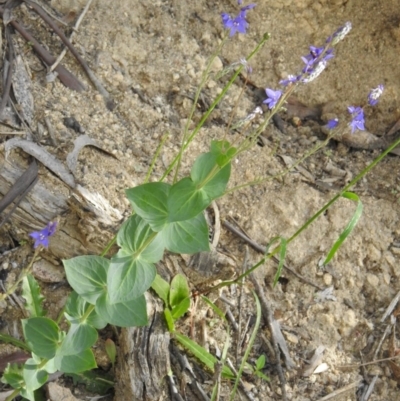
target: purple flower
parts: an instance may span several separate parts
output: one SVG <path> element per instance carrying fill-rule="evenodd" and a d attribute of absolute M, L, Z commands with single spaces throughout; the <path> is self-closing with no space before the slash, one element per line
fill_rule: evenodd
<path fill-rule="evenodd" d="M 33 232 L 28 235 L 33 238 L 35 240 L 34 245 L 35 249 L 41 246 L 48 248 L 49 244 L 49 237 L 53 236 L 55 233 L 57 226 L 57 222 L 49 222 L 45 228 L 39 231 Z"/>
<path fill-rule="evenodd" d="M 280 85 L 286 86 L 292 83 L 298 82 L 299 76 L 292 75 L 288 75 L 288 77 L 287 78 L 280 81 L 279 82 Z"/>
<path fill-rule="evenodd" d="M 350 125 L 352 129 L 352 134 L 356 130 L 365 130 L 364 124 L 365 124 L 364 112 L 362 108 L 361 107 L 357 107 L 349 106 L 348 109 L 349 113 L 353 114 L 352 115 L 352 120 L 349 125 Z"/>
<path fill-rule="evenodd" d="M 313 65 L 317 62 L 326 61 L 334 57 L 333 50 L 334 49 L 328 49 L 324 54 L 323 53 L 325 49 L 325 47 L 318 47 L 311 46 L 309 47 L 310 51 L 311 52 L 307 55 L 303 57 L 301 57 L 303 61 L 306 65 L 303 69 L 303 72 L 306 73 L 306 72 L 311 73 L 313 69 Z M 322 53 L 323 55 L 322 57 L 321 58 Z"/>
<path fill-rule="evenodd" d="M 337 127 L 339 123 L 339 122 L 338 118 L 334 118 L 334 119 L 329 120 L 326 126 L 327 128 L 332 130 L 333 129 Z"/>
<path fill-rule="evenodd" d="M 265 90 L 268 97 L 267 99 L 262 102 L 265 104 L 267 104 L 269 109 L 273 109 L 276 105 L 282 95 L 282 91 L 279 90 L 275 91 L 271 89 L 267 88 Z"/>
<path fill-rule="evenodd" d="M 256 6 L 253 2 L 252 4 L 242 7 L 240 12 L 239 12 L 238 16 L 232 19 L 230 15 L 226 13 L 221 14 L 223 24 L 226 29 L 230 29 L 230 33 L 229 36 L 232 37 L 236 32 L 245 34 L 249 24 L 246 20 L 246 12 Z"/>
<path fill-rule="evenodd" d="M 377 88 L 372 89 L 368 96 L 368 102 L 371 106 L 375 106 L 378 102 L 379 99 L 383 92 L 384 88 L 385 87 L 381 84 L 376 87 Z"/>

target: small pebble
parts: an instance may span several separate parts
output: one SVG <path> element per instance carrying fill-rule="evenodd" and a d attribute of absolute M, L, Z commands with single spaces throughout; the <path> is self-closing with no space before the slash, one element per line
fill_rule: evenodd
<path fill-rule="evenodd" d="M 33 264 L 32 272 L 33 276 L 43 282 L 50 283 L 57 283 L 63 281 L 65 278 L 65 274 L 62 268 L 56 266 L 44 259 L 42 259 L 37 262 Z"/>
<path fill-rule="evenodd" d="M 323 277 L 324 282 L 327 286 L 331 286 L 332 284 L 332 275 L 328 273 L 325 273 Z"/>
<path fill-rule="evenodd" d="M 379 277 L 374 274 L 369 273 L 368 275 L 367 273 L 367 280 L 369 284 L 373 287 L 377 287 L 379 284 Z"/>

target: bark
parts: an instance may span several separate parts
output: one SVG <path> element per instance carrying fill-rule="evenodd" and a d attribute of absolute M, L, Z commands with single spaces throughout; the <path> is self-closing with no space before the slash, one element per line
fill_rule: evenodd
<path fill-rule="evenodd" d="M 150 294 L 146 294 L 148 308 L 149 322 L 149 326 L 142 328 L 130 328 L 122 329 L 119 337 L 118 360 L 116 371 L 115 401 L 126 400 L 139 401 L 153 401 L 170 399 L 168 390 L 165 378 L 171 369 L 169 351 L 170 336 L 168 331 L 165 326 L 163 314 L 163 307 L 161 301 L 155 298 Z"/>

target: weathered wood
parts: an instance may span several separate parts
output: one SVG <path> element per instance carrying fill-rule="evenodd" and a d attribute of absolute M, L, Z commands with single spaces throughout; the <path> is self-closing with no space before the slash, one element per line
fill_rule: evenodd
<path fill-rule="evenodd" d="M 154 298 L 150 293 L 146 294 L 149 322 L 149 326 L 142 328 L 130 328 L 122 329 L 119 337 L 118 360 L 116 367 L 116 375 L 117 383 L 115 387 L 115 401 L 125 400 L 138 401 L 151 401 L 166 400 L 170 399 L 168 390 L 165 378 L 170 370 L 170 361 L 169 348 L 170 336 L 165 324 L 163 313 L 163 307 L 161 301 Z"/>
<path fill-rule="evenodd" d="M 119 224 L 115 219 L 111 218 L 106 222 L 103 216 L 96 214 L 94 206 L 89 204 L 84 197 L 80 195 L 79 191 L 73 191 L 42 166 L 39 171 L 39 180 L 13 213 L 9 222 L 0 229 L 0 238 L 8 231 L 12 233 L 13 238 L 20 240 L 28 239 L 28 233 L 41 229 L 50 221 L 59 220 L 59 228 L 51 241 L 48 252 L 55 258 L 62 259 L 84 254 L 95 254 L 101 252 L 112 237 Z M 0 196 L 4 197 L 11 187 L 26 169 L 29 163 L 17 152 L 13 152 L 7 160 L 4 155 L 0 152 Z M 9 205 L 1 216 L 6 215 L 13 205 Z"/>

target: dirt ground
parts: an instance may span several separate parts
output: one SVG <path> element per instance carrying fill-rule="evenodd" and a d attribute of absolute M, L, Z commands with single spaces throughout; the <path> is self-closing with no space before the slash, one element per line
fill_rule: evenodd
<path fill-rule="evenodd" d="M 321 128 L 328 116 L 348 119 L 347 106 L 365 105 L 370 89 L 382 83 L 386 89 L 377 107 L 366 109 L 366 129 L 375 135 L 384 136 L 400 117 L 400 69 L 397 62 L 400 49 L 400 9 L 397 1 L 325 0 L 277 0 L 256 2 L 256 8 L 248 12 L 249 32 L 228 40 L 214 69 L 237 62 L 251 51 L 266 31 L 272 36 L 252 62 L 251 81 L 259 88 L 277 89 L 279 80 L 300 69 L 309 45 L 322 46 L 328 36 L 348 20 L 354 28 L 335 51 L 336 56 L 318 79 L 302 88 L 294 95 L 308 107 L 322 106 L 323 112 L 318 121 L 287 116 L 283 113 L 285 132 L 272 125 L 266 129 L 264 143 L 239 156 L 233 166 L 231 187 L 262 177 L 270 177 L 261 184 L 235 191 L 217 202 L 222 218 L 234 218 L 253 240 L 264 246 L 275 236 L 290 237 L 340 189 L 378 156 L 379 150 L 353 149 L 334 141 L 301 164 L 304 170 L 295 170 L 279 179 L 272 178 L 286 169 L 285 157 L 297 160 L 324 138 Z M 108 158 L 91 148 L 85 148 L 80 155 L 76 178 L 86 188 L 98 192 L 125 216 L 130 211 L 123 191 L 143 181 L 155 150 L 164 134 L 170 134 L 155 168 L 153 179 L 157 179 L 180 147 L 181 136 L 196 88 L 209 57 L 224 36 L 220 13 L 237 14 L 237 1 L 167 1 L 94 0 L 72 42 L 117 102 L 114 111 L 107 110 L 102 97 L 91 85 L 72 57 L 68 54 L 63 63 L 83 81 L 88 90 L 81 93 L 71 91 L 57 81 L 46 84 L 42 66 L 21 40 L 20 47 L 31 70 L 36 124 L 49 117 L 60 146 L 47 149 L 63 161 L 78 133 L 64 126 L 64 118 L 74 117 L 86 133 L 119 159 Z M 352 216 L 355 206 L 350 200 L 341 199 L 289 245 L 286 263 L 298 273 L 324 288 L 333 286 L 332 298 L 319 300 L 316 289 L 284 270 L 282 281 L 272 288 L 276 265 L 271 262 L 257 272 L 258 281 L 263 285 L 288 343 L 290 355 L 296 365 L 295 369 L 285 371 L 288 400 L 302 401 L 317 400 L 360 380 L 364 385 L 377 375 L 370 401 L 400 401 L 399 378 L 386 363 L 357 367 L 361 362 L 388 357 L 389 343 L 386 339 L 379 354 L 373 352 L 390 321 L 381 319 L 387 307 L 400 289 L 400 248 L 398 156 L 390 155 L 352 189 L 360 196 L 364 209 L 358 225 L 325 270 L 318 267 L 319 260 L 325 256 Z M 188 151 L 181 172 L 186 173 L 198 154 L 207 150 L 211 139 L 222 138 L 242 88 L 239 80 L 223 100 Z M 271 360 L 264 373 L 272 378 L 270 383 L 255 381 L 249 387 L 258 401 L 282 399 L 277 375 Z M 56 55 L 62 48 L 60 42 L 23 7 L 19 16 Z M 227 231 L 222 230 L 219 248 L 237 259 L 239 269 L 244 256 L 244 243 Z M 305 377 L 301 374 L 318 346 L 326 347 L 321 362 L 327 364 L 328 370 Z M 79 14 L 86 2 L 82 0 L 51 0 L 51 4 L 62 16 Z M 241 98 L 233 120 L 244 118 L 257 106 L 253 90 L 248 89 Z M 222 82 L 211 80 L 203 91 L 206 102 L 221 92 Z M 362 400 L 356 386 L 333 400 Z M 255 313 L 250 293 L 243 308 L 244 320 Z M 254 355 L 270 354 L 259 334 Z M 250 263 L 256 263 L 262 255 L 250 250 Z M 202 116 L 199 108 L 194 117 L 195 123 Z M 42 142 L 48 144 L 48 135 L 45 131 Z M 267 327 L 261 330 L 268 337 Z M 226 298 L 235 297 L 227 291 Z"/>

